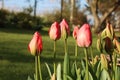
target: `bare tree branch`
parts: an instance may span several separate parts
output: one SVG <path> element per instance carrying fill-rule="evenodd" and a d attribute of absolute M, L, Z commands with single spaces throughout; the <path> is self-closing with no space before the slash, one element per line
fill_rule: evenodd
<path fill-rule="evenodd" d="M 85 1 L 89 4 L 90 3 L 89 0 L 87 0 Z"/>
<path fill-rule="evenodd" d="M 93 16 L 94 18 L 94 20 L 95 32 L 99 32 L 100 28 L 100 27 L 109 15 L 114 11 L 120 6 L 120 0 L 116 0 L 118 1 L 114 3 L 116 4 L 113 4 L 113 6 L 107 9 L 107 12 L 106 10 L 102 17 L 99 17 L 99 11 L 98 13 L 99 7 L 98 9 L 98 4 L 100 0 L 86 0 L 89 5 L 90 8 Z"/>
<path fill-rule="evenodd" d="M 106 12 L 101 19 L 101 25 L 109 15 L 115 10 L 116 10 L 116 7 L 117 9 L 119 5 L 120 7 L 120 0 L 118 0 L 113 6 L 108 9 L 108 11 L 106 11 Z"/>
<path fill-rule="evenodd" d="M 90 5 L 91 9 L 91 11 L 95 19 L 94 20 L 95 24 L 96 22 L 95 26 L 98 26 L 100 19 L 98 15 L 98 1 L 100 0 L 93 0 Z"/>

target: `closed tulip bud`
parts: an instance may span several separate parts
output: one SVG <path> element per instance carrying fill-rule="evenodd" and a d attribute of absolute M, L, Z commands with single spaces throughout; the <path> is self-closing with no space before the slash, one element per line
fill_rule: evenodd
<path fill-rule="evenodd" d="M 116 39 L 116 46 L 119 53 L 120 53 L 120 44 Z"/>
<path fill-rule="evenodd" d="M 92 43 L 92 35 L 89 24 L 85 24 L 78 30 L 77 35 L 77 43 L 79 47 L 89 47 Z"/>
<path fill-rule="evenodd" d="M 114 51 L 113 44 L 112 40 L 108 37 L 106 37 L 105 40 L 105 51 L 108 53 L 112 53 Z"/>
<path fill-rule="evenodd" d="M 106 28 L 102 31 L 101 36 L 102 40 L 103 39 L 107 37 L 109 37 L 112 41 L 115 36 L 113 28 L 111 24 L 109 23 L 107 23 Z"/>
<path fill-rule="evenodd" d="M 28 48 L 32 55 L 39 55 L 42 51 L 42 39 L 41 35 L 37 32 L 35 32 L 32 39 L 29 44 L 28 47 Z"/>
<path fill-rule="evenodd" d="M 116 38 L 113 39 L 113 43 L 115 47 L 115 48 L 118 52 L 119 54 L 120 52 L 120 44 Z"/>
<path fill-rule="evenodd" d="M 102 44 L 101 39 L 97 39 L 97 50 L 102 53 L 103 52 L 103 48 Z"/>
<path fill-rule="evenodd" d="M 99 56 L 97 54 L 94 59 L 94 64 L 96 64 L 99 60 Z"/>
<path fill-rule="evenodd" d="M 114 35 L 114 31 L 112 25 L 108 23 L 107 24 L 106 29 L 106 33 L 109 38 L 112 39 L 113 39 Z"/>
<path fill-rule="evenodd" d="M 77 39 L 77 33 L 79 29 L 79 27 L 77 26 L 75 26 L 73 32 L 73 38 L 76 39 Z"/>
<path fill-rule="evenodd" d="M 101 68 L 104 69 L 108 69 L 108 62 L 106 56 L 103 54 L 100 55 L 101 59 Z"/>
<path fill-rule="evenodd" d="M 114 38 L 113 40 L 113 44 L 115 47 L 116 43 L 116 38 Z"/>
<path fill-rule="evenodd" d="M 51 75 L 51 80 L 56 80 L 56 77 L 54 72 L 52 76 Z"/>
<path fill-rule="evenodd" d="M 54 22 L 51 26 L 49 30 L 49 33 L 50 39 L 57 41 L 56 40 L 60 39 L 61 35 L 61 32 L 60 27 L 58 23 L 59 22 Z"/>
<path fill-rule="evenodd" d="M 70 33 L 70 30 L 68 24 L 65 19 L 63 19 L 60 24 L 61 30 L 61 35 L 64 39 L 68 39 L 67 38 Z"/>

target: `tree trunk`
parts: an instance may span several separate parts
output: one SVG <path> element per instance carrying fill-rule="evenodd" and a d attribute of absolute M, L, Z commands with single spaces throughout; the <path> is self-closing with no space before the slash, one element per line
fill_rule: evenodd
<path fill-rule="evenodd" d="M 70 15 L 70 25 L 72 26 L 73 25 L 74 13 L 75 4 L 75 0 L 71 0 L 71 4 Z"/>
<path fill-rule="evenodd" d="M 63 0 L 61 0 L 61 17 L 60 18 L 62 22 L 63 14 Z"/>
<path fill-rule="evenodd" d="M 113 11 L 117 9 L 116 8 L 120 5 L 113 5 L 113 7 L 109 8 L 107 12 L 106 10 L 106 12 L 100 19 L 99 24 L 96 23 L 96 24 L 95 28 L 98 33 L 101 29 L 100 28 L 100 27 L 106 20 Z"/>
<path fill-rule="evenodd" d="M 89 2 L 92 14 L 94 18 L 94 22 L 95 32 L 99 31 L 98 30 L 98 28 L 100 24 L 100 19 L 98 15 L 98 0 L 94 0 L 91 2 Z"/>
<path fill-rule="evenodd" d="M 36 14 L 37 4 L 37 0 L 35 0 L 34 3 L 34 16 L 36 19 Z"/>
<path fill-rule="evenodd" d="M 102 17 L 99 17 L 98 10 L 98 4 L 99 0 L 94 0 L 90 1 L 92 0 L 87 0 L 87 1 L 90 6 L 91 11 L 94 18 L 94 22 L 95 32 L 98 32 L 96 33 L 100 32 L 101 28 L 101 26 L 112 12 L 116 10 L 116 7 L 117 9 L 120 5 L 120 0 L 119 0 L 116 2 L 115 3 L 112 7 L 108 8 L 108 10 L 104 13 Z"/>

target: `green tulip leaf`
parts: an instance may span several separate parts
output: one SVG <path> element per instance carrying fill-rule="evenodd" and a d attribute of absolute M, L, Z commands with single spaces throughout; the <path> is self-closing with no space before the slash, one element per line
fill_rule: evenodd
<path fill-rule="evenodd" d="M 111 80 L 110 76 L 107 70 L 105 69 L 103 69 L 100 74 L 99 79 L 100 80 Z"/>
<path fill-rule="evenodd" d="M 80 68 L 79 69 L 78 68 L 76 72 L 77 76 L 77 80 L 81 80 Z"/>
<path fill-rule="evenodd" d="M 103 39 L 107 37 L 106 28 L 102 31 L 101 35 L 101 39 Z"/>
<path fill-rule="evenodd" d="M 76 62 L 74 62 L 71 69 L 71 74 L 72 78 L 76 79 L 77 75 L 76 76 L 76 71 L 77 67 L 76 66 Z"/>
<path fill-rule="evenodd" d="M 91 73 L 89 71 L 89 80 L 96 80 L 98 79 L 94 79 Z"/>
<path fill-rule="evenodd" d="M 27 79 L 28 80 L 33 80 L 29 75 Z"/>
<path fill-rule="evenodd" d="M 46 65 L 50 78 L 52 75 L 50 68 L 47 63 L 44 64 Z"/>
<path fill-rule="evenodd" d="M 62 80 L 61 75 L 61 64 L 58 64 L 57 69 L 57 80 Z"/>
<path fill-rule="evenodd" d="M 69 76 L 67 74 L 67 79 L 70 80 L 75 80 L 73 79 Z"/>
<path fill-rule="evenodd" d="M 98 60 L 94 65 L 94 69 L 93 67 L 94 72 L 96 72 L 99 64 L 100 62 L 100 60 Z"/>
<path fill-rule="evenodd" d="M 115 80 L 120 80 L 120 67 L 117 67 L 115 71 Z"/>
<path fill-rule="evenodd" d="M 93 67 L 91 65 L 87 66 L 89 67 L 89 75 L 91 79 L 89 80 L 97 80 L 97 76 L 95 74 Z"/>
<path fill-rule="evenodd" d="M 98 39 L 97 42 L 97 50 L 102 53 L 103 51 L 102 42 L 101 44 L 101 39 Z"/>
<path fill-rule="evenodd" d="M 101 71 L 101 65 L 100 60 L 98 64 L 96 67 L 97 67 L 96 74 L 96 75 L 98 79 Z"/>
<path fill-rule="evenodd" d="M 83 69 L 84 71 L 85 69 L 85 61 L 83 60 L 81 60 L 81 65 Z"/>
<path fill-rule="evenodd" d="M 67 80 L 67 75 L 71 74 L 70 73 L 70 65 L 69 58 L 68 54 L 65 54 L 64 60 L 63 71 L 63 79 L 66 80 Z"/>

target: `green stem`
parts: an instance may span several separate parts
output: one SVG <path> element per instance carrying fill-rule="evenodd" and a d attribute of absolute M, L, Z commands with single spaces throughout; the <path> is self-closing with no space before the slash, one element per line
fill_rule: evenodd
<path fill-rule="evenodd" d="M 39 70 L 39 74 L 40 80 L 42 80 L 42 76 L 41 69 L 41 65 L 40 56 L 38 56 L 38 64 L 39 68 L 38 66 Z"/>
<path fill-rule="evenodd" d="M 86 67 L 86 72 L 85 76 L 86 80 L 90 79 L 89 78 L 88 65 L 88 59 L 87 48 L 84 49 L 85 55 Z"/>
<path fill-rule="evenodd" d="M 92 45 L 90 48 L 91 53 L 92 63 L 94 63 L 94 59 L 93 54 Z"/>
<path fill-rule="evenodd" d="M 115 76 L 116 66 L 116 55 L 113 51 L 113 76 L 112 80 L 115 80 Z"/>
<path fill-rule="evenodd" d="M 112 59 L 113 55 L 112 57 L 113 54 L 112 53 L 108 53 L 110 54 L 111 66 L 111 70 L 112 68 L 111 74 L 112 80 L 114 80 L 114 76 L 113 73 L 114 75 L 113 63 L 113 57 Z"/>
<path fill-rule="evenodd" d="M 39 57 L 35 56 L 35 80 L 38 80 L 38 65 L 37 62 L 38 64 L 37 58 Z"/>
<path fill-rule="evenodd" d="M 56 63 L 55 65 L 56 59 L 56 41 L 54 41 L 54 64 L 53 62 L 54 68 L 54 73 L 56 73 Z"/>
<path fill-rule="evenodd" d="M 65 54 L 67 54 L 67 39 L 65 39 L 64 42 L 65 50 Z"/>
<path fill-rule="evenodd" d="M 67 77 L 68 76 L 70 75 L 70 62 L 69 55 L 67 54 L 65 54 L 64 58 L 63 71 L 63 80 L 68 80 Z"/>
<path fill-rule="evenodd" d="M 78 53 L 77 52 L 77 43 L 75 43 L 75 57 L 77 58 Z"/>
<path fill-rule="evenodd" d="M 110 53 L 110 58 L 112 66 L 112 70 L 113 68 L 113 62 L 112 53 Z"/>
<path fill-rule="evenodd" d="M 67 39 L 64 40 L 65 53 L 64 60 L 63 73 L 63 80 L 68 80 L 67 78 L 67 74 L 69 77 L 70 69 L 70 65 L 69 56 L 67 52 Z"/>

